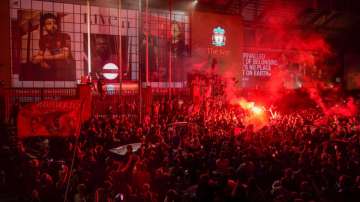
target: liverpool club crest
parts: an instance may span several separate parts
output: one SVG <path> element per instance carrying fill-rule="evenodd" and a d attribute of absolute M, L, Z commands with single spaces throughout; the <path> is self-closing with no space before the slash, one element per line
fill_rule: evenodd
<path fill-rule="evenodd" d="M 226 39 L 225 34 L 225 29 L 224 29 L 219 26 L 213 29 L 212 42 L 213 45 L 219 47 L 225 46 Z"/>

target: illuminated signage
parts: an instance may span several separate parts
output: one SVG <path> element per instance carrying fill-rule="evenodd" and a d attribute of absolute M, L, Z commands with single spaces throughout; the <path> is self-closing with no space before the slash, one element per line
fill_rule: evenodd
<path fill-rule="evenodd" d="M 113 79 L 117 78 L 118 74 L 118 66 L 116 64 L 112 63 L 108 63 L 103 66 L 103 73 L 104 71 L 103 75 L 106 79 L 111 80 L 115 80 Z"/>
<path fill-rule="evenodd" d="M 226 42 L 225 29 L 219 26 L 216 26 L 212 31 L 212 38 L 211 45 L 208 46 L 208 53 L 209 55 L 218 57 L 219 56 L 226 56 L 230 54 L 230 51 L 225 48 Z"/>
<path fill-rule="evenodd" d="M 226 29 L 224 29 L 219 26 L 213 29 L 212 40 L 212 45 L 216 46 L 217 47 L 221 47 L 225 46 L 226 41 L 225 30 Z"/>

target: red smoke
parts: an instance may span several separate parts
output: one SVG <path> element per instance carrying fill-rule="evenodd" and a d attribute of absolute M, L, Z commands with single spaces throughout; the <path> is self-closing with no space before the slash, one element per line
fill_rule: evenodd
<path fill-rule="evenodd" d="M 265 46 L 271 49 L 277 49 L 282 50 L 278 68 L 272 70 L 272 75 L 270 80 L 266 83 L 266 87 L 269 91 L 274 99 L 280 99 L 287 100 L 282 97 L 284 88 L 298 88 L 302 87 L 308 94 L 311 99 L 318 105 L 325 114 L 341 114 L 346 115 L 353 114 L 355 109 L 354 105 L 350 103 L 345 105 L 341 104 L 337 104 L 333 107 L 329 107 L 326 101 L 322 98 L 321 94 L 323 86 L 322 78 L 324 69 L 329 68 L 325 62 L 332 54 L 330 46 L 322 35 L 309 28 L 308 30 L 301 30 L 297 25 L 298 14 L 303 11 L 303 7 L 286 6 L 281 3 L 277 4 L 276 3 L 265 9 L 264 21 L 264 25 L 267 29 L 261 31 L 263 32 L 257 34 L 257 46 L 261 47 Z M 279 14 L 280 10 L 282 15 Z"/>
<path fill-rule="evenodd" d="M 324 114 L 324 115 L 329 116 L 333 115 L 346 116 L 352 116 L 356 114 L 357 110 L 356 104 L 354 103 L 354 99 L 351 97 L 344 101 L 340 98 L 339 98 L 335 96 L 339 93 L 337 88 L 331 88 L 330 90 L 330 94 L 334 97 L 331 99 L 335 100 L 335 103 L 325 103 L 325 102 L 321 95 L 321 91 L 324 91 L 325 89 L 326 84 L 324 82 L 318 81 L 314 81 L 308 80 L 305 85 L 304 88 L 308 93 L 310 97 L 321 109 Z"/>
<path fill-rule="evenodd" d="M 354 116 L 357 112 L 357 108 L 354 102 L 354 100 L 353 98 L 349 98 L 348 100 L 343 103 L 338 103 L 331 107 L 326 110 L 326 115 L 333 115 L 346 116 L 346 117 L 350 116 Z"/>
<path fill-rule="evenodd" d="M 333 54 L 330 46 L 326 41 L 325 37 L 310 28 L 306 30 L 299 28 L 297 20 L 299 15 L 303 10 L 304 7 L 286 6 L 282 2 L 281 5 L 273 4 L 269 7 L 265 9 L 263 17 L 259 24 L 263 25 L 264 29 L 257 29 L 255 35 L 255 42 L 251 45 L 261 50 L 269 49 L 279 54 L 278 67 L 272 69 L 270 80 L 258 82 L 260 87 L 269 93 L 268 95 L 263 94 L 247 100 L 253 100 L 248 102 L 241 93 L 247 89 L 240 89 L 237 81 L 242 79 L 239 73 L 241 70 L 241 64 L 234 64 L 232 61 L 222 64 L 222 69 L 216 68 L 213 70 L 210 66 L 208 57 L 204 58 L 196 57 L 198 55 L 208 55 L 199 51 L 193 51 L 192 66 L 192 70 L 202 70 L 207 73 L 212 72 L 223 76 L 225 85 L 225 95 L 227 100 L 231 103 L 236 103 L 244 109 L 243 103 L 266 103 L 268 106 L 280 99 L 287 100 L 292 100 L 284 97 L 286 88 L 291 89 L 301 88 L 306 91 L 310 99 L 314 101 L 321 109 L 325 115 L 337 115 L 350 116 L 356 114 L 356 107 L 352 99 L 345 102 L 338 100 L 332 103 L 328 102 L 322 94 L 327 83 L 322 81 L 326 80 L 323 75 L 331 67 L 326 63 Z M 281 11 L 282 15 L 278 15 L 277 11 Z M 231 59 L 237 60 L 231 57 L 226 59 Z"/>

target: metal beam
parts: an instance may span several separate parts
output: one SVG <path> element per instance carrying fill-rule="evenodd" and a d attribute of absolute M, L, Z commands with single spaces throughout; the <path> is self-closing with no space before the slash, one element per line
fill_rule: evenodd
<path fill-rule="evenodd" d="M 326 16 L 326 18 L 322 24 L 321 25 L 321 26 L 325 26 L 329 23 L 334 19 L 338 17 L 339 15 L 340 17 L 340 13 L 338 12 L 331 12 L 330 14 Z"/>
<path fill-rule="evenodd" d="M 312 25 L 321 17 L 327 13 L 324 11 L 320 11 L 319 13 L 315 14 L 315 15 L 311 20 L 306 23 L 306 25 Z"/>

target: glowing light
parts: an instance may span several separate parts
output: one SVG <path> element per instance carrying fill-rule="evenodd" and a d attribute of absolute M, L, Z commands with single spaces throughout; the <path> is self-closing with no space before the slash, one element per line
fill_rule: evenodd
<path fill-rule="evenodd" d="M 188 4 L 188 9 L 192 10 L 195 9 L 196 5 L 197 7 L 198 1 L 199 0 L 194 0 Z"/>
<path fill-rule="evenodd" d="M 239 105 L 244 109 L 248 110 L 254 107 L 255 103 L 253 102 L 249 102 L 243 99 L 239 100 Z"/>
<path fill-rule="evenodd" d="M 109 94 L 110 95 L 115 93 L 115 91 L 116 87 L 114 85 L 109 84 L 105 86 L 107 87 L 106 88 L 107 94 Z"/>
<path fill-rule="evenodd" d="M 104 77 L 109 80 L 112 80 L 118 77 L 118 66 L 116 64 L 112 63 L 108 63 L 104 65 L 103 68 L 104 73 L 103 74 Z"/>
<path fill-rule="evenodd" d="M 259 115 L 263 113 L 263 110 L 259 107 L 255 106 L 251 108 L 251 110 L 254 114 Z"/>

